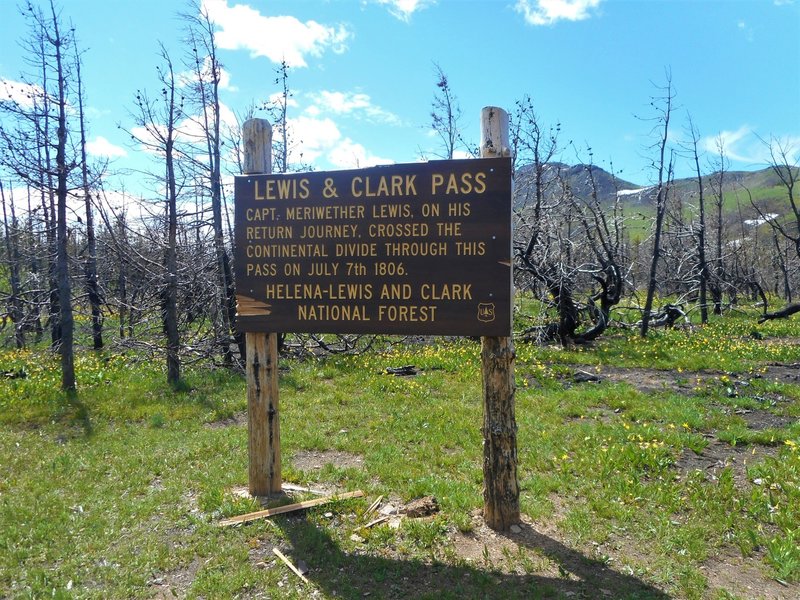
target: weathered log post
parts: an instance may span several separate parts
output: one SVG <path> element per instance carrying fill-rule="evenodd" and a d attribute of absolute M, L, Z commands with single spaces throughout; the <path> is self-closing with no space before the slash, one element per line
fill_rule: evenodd
<path fill-rule="evenodd" d="M 481 358 L 484 418 L 483 425 L 484 520 L 490 528 L 501 531 L 509 529 L 511 525 L 520 521 L 519 488 L 517 473 L 517 444 L 516 439 L 514 366 L 515 354 L 512 337 L 482 337 Z M 508 114 L 502 109 L 495 107 L 484 107 L 481 114 L 481 158 L 503 157 L 510 155 Z"/>
<path fill-rule="evenodd" d="M 248 427 L 249 493 L 254 496 L 262 496 L 281 492 L 282 488 L 279 414 L 278 359 L 277 333 L 246 332 L 246 368 L 248 411 Z M 245 175 L 271 173 L 271 152 L 272 128 L 266 119 L 250 119 L 243 124 L 242 133 L 244 148 L 244 162 L 243 171 Z"/>

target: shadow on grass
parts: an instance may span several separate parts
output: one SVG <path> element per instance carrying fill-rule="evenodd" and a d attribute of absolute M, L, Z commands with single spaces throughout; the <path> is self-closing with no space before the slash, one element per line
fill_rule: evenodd
<path fill-rule="evenodd" d="M 332 596 L 348 599 L 376 598 L 399 599 L 495 599 L 499 600 L 553 598 L 669 599 L 668 595 L 637 578 L 623 574 L 570 548 L 524 524 L 520 533 L 498 535 L 548 558 L 558 565 L 562 578 L 531 574 L 521 575 L 483 569 L 470 565 L 453 565 L 416 559 L 402 559 L 344 552 L 325 530 L 319 528 L 302 517 L 276 520 L 292 546 L 290 553 L 295 559 L 309 561 L 316 557 L 323 564 L 313 564 L 307 576 L 314 586 Z"/>
<path fill-rule="evenodd" d="M 65 393 L 64 402 L 64 406 L 62 415 L 70 425 L 80 427 L 83 431 L 85 437 L 91 437 L 94 431 L 88 406 L 81 400 L 75 392 Z"/>

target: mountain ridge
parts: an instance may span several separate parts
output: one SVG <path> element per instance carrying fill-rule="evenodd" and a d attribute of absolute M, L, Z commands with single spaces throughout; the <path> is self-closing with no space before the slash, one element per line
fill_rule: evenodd
<path fill-rule="evenodd" d="M 594 188 L 599 203 L 604 206 L 612 205 L 618 198 L 624 205 L 651 205 L 655 200 L 656 185 L 640 185 L 620 178 L 596 165 L 578 164 L 574 165 L 558 162 L 553 162 L 543 165 L 542 180 L 545 201 L 557 200 L 567 188 L 578 199 L 591 200 Z M 739 190 L 759 191 L 759 203 L 768 206 L 785 199 L 786 191 L 779 177 L 769 166 L 755 171 L 724 171 L 723 176 L 723 194 Z M 515 208 L 521 208 L 530 203 L 534 195 L 534 181 L 535 175 L 533 163 L 518 168 L 516 174 Z M 698 196 L 698 185 L 696 176 L 673 180 L 670 184 L 671 193 L 682 201 L 696 200 Z M 712 188 L 719 176 L 719 171 L 701 176 L 706 198 L 711 198 Z"/>

